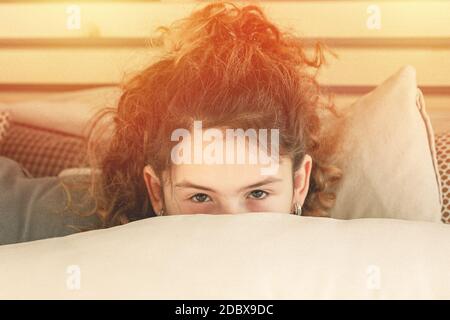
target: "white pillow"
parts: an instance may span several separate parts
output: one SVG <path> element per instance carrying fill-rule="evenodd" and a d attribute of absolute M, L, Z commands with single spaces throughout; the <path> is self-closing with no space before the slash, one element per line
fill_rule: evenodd
<path fill-rule="evenodd" d="M 150 218 L 122 226 L 64 237 L 12 245 L 0 246 L 0 299 L 28 298 L 57 299 L 123 299 L 326 299 L 330 298 L 383 299 L 450 299 L 450 255 L 446 253 L 450 242 L 450 225 L 432 223 L 382 219 L 337 220 L 328 218 L 301 217 L 279 213 L 255 213 L 231 215 L 185 215 Z"/>

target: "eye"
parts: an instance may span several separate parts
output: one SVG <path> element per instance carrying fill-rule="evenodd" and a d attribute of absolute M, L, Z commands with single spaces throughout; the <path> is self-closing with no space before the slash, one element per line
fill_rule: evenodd
<path fill-rule="evenodd" d="M 260 190 L 254 190 L 250 192 L 249 197 L 254 198 L 252 199 L 260 200 L 265 198 L 269 195 L 268 194 L 266 191 Z"/>
<path fill-rule="evenodd" d="M 199 193 L 197 194 L 196 194 L 190 198 L 192 201 L 201 203 L 206 202 L 211 200 L 209 196 L 203 193 Z"/>

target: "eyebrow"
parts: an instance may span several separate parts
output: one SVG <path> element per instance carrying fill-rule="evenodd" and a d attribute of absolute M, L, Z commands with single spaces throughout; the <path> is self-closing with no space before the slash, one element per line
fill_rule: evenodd
<path fill-rule="evenodd" d="M 214 189 L 189 182 L 190 181 L 183 181 L 175 185 L 175 187 L 182 188 L 193 188 L 212 192 L 216 192 Z M 282 181 L 282 179 L 273 177 L 269 177 L 265 179 L 251 185 L 246 186 L 240 189 L 239 191 L 240 191 L 253 188 L 258 187 L 272 183 Z"/>

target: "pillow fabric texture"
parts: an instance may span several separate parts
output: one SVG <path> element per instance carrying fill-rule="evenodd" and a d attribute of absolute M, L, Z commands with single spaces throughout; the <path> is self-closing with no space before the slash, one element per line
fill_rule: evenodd
<path fill-rule="evenodd" d="M 8 136 L 0 145 L 0 155 L 16 161 L 28 172 L 30 177 L 35 177 L 56 176 L 63 170 L 69 168 L 85 166 L 87 162 L 85 139 L 79 137 L 60 133 L 61 132 L 52 131 L 13 122 L 9 130 Z"/>
<path fill-rule="evenodd" d="M 8 132 L 8 130 L 10 126 L 10 112 L 8 111 L 0 111 L 0 145 Z"/>
<path fill-rule="evenodd" d="M 441 187 L 443 197 L 442 214 L 442 221 L 445 223 L 450 223 L 450 131 L 446 132 L 447 133 L 442 133 L 436 136 L 436 142 L 437 158 L 438 166 L 441 178 Z"/>
<path fill-rule="evenodd" d="M 375 89 L 344 110 L 345 131 L 343 135 L 342 151 L 335 162 L 343 171 L 343 178 L 336 190 L 336 204 L 330 211 L 331 217 L 344 219 L 365 218 L 388 218 L 423 221 L 441 222 L 442 203 L 441 184 L 437 164 L 434 135 L 430 120 L 426 112 L 423 96 L 417 86 L 415 69 L 410 66 L 405 66 Z"/>

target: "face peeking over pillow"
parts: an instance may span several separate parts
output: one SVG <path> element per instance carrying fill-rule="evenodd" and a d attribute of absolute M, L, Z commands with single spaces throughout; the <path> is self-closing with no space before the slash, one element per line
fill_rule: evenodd
<path fill-rule="evenodd" d="M 241 7 L 228 3 L 213 3 L 160 31 L 165 50 L 161 57 L 123 85 L 123 93 L 116 109 L 101 113 L 96 120 L 90 137 L 93 165 L 100 173 L 93 175 L 91 188 L 99 211 L 110 226 L 159 215 L 194 214 L 229 214 L 249 212 L 279 212 L 318 216 L 327 216 L 327 210 L 333 206 L 335 195 L 331 190 L 341 177 L 341 171 L 331 161 L 339 148 L 339 131 L 331 133 L 324 129 L 323 120 L 325 115 L 338 116 L 334 106 L 323 94 L 313 75 L 323 63 L 323 48 L 318 44 L 313 57 L 308 56 L 301 40 L 288 33 L 283 33 L 269 21 L 257 6 L 251 5 Z M 109 115 L 114 119 L 114 132 L 107 140 L 101 138 L 107 124 L 103 119 Z"/>

